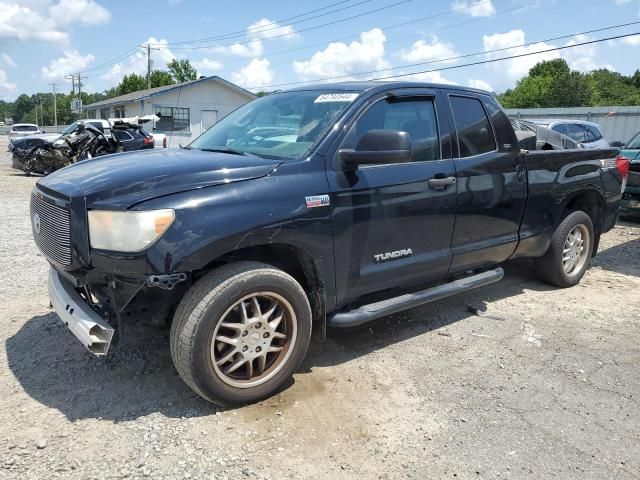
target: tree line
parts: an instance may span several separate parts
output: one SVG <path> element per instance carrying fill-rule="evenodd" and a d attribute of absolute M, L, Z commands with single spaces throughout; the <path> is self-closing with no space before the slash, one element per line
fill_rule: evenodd
<path fill-rule="evenodd" d="M 43 125 L 54 125 L 54 101 L 52 92 L 43 92 L 30 95 L 22 94 L 13 102 L 0 101 L 0 122 L 7 118 L 12 118 L 14 123 L 37 123 Z M 178 60 L 174 59 L 167 64 L 167 70 L 155 70 L 151 72 L 151 88 L 174 84 L 197 79 L 198 73 L 188 60 Z M 91 93 L 81 92 L 82 104 L 86 105 L 133 92 L 147 89 L 148 84 L 146 76 L 133 73 L 124 76 L 118 85 L 102 92 Z M 56 93 L 57 119 L 60 125 L 69 124 L 78 119 L 76 114 L 71 112 L 71 101 L 78 96 L 70 92 Z"/>
<path fill-rule="evenodd" d="M 587 73 L 571 70 L 564 58 L 549 61 L 541 62 L 530 69 L 528 75 L 518 81 L 515 87 L 499 95 L 499 99 L 505 108 L 541 108 L 564 107 L 614 106 L 640 106 L 640 70 L 636 70 L 633 75 L 627 76 L 605 69 L 598 69 Z"/>

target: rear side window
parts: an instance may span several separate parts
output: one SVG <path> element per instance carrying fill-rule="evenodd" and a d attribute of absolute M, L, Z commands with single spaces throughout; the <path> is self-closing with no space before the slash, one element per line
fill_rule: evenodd
<path fill-rule="evenodd" d="M 557 124 L 552 127 L 552 130 L 561 134 L 566 135 L 567 135 L 567 129 L 565 124 Z"/>
<path fill-rule="evenodd" d="M 22 125 L 24 126 L 15 126 L 13 127 L 13 131 L 22 132 L 34 132 L 38 130 L 37 127 L 33 126 L 26 126 Z"/>
<path fill-rule="evenodd" d="M 113 134 L 114 134 L 117 139 L 122 142 L 127 141 L 129 141 L 134 140 L 133 139 L 132 135 L 128 132 L 123 130 L 114 130 Z"/>
<path fill-rule="evenodd" d="M 451 96 L 450 101 L 458 134 L 459 154 L 461 158 L 482 154 L 496 150 L 496 146 L 494 137 L 489 120 L 479 99 L 467 97 Z"/>
<path fill-rule="evenodd" d="M 567 124 L 567 135 L 574 140 L 582 143 L 586 142 L 585 130 L 582 125 L 574 124 Z"/>
<path fill-rule="evenodd" d="M 100 122 L 89 122 L 89 124 L 99 130 L 103 133 L 104 133 L 104 128 L 102 123 Z"/>
<path fill-rule="evenodd" d="M 440 148 L 435 108 L 433 99 L 429 97 L 409 97 L 411 98 L 389 99 L 381 100 L 373 104 L 355 123 L 351 128 L 341 148 L 355 148 L 364 134 L 371 130 L 382 129 L 386 130 L 403 131 L 409 133 L 412 143 L 412 161 L 416 162 L 440 159 Z"/>
<path fill-rule="evenodd" d="M 602 136 L 598 129 L 592 126 L 585 126 L 587 142 L 591 142 L 596 141 L 602 139 Z"/>

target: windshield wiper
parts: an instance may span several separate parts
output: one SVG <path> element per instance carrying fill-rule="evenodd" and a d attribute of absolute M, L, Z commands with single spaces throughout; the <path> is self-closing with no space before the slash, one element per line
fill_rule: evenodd
<path fill-rule="evenodd" d="M 229 148 L 200 148 L 201 151 L 220 153 L 227 153 L 237 155 L 247 156 L 248 154 L 245 152 Z"/>

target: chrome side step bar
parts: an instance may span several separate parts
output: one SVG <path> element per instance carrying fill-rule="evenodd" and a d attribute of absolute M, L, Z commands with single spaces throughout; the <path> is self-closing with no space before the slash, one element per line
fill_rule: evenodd
<path fill-rule="evenodd" d="M 454 295 L 466 291 L 494 283 L 502 279 L 504 275 L 502 267 L 491 270 L 417 292 L 403 295 L 363 306 L 350 311 L 335 313 L 329 316 L 327 323 L 329 327 L 350 327 L 359 325 L 378 318 Z"/>
<path fill-rule="evenodd" d="M 51 303 L 55 311 L 71 332 L 90 352 L 97 356 L 106 356 L 115 330 L 101 317 L 96 313 L 67 281 L 62 278 L 54 268 L 50 267 L 48 286 Z"/>

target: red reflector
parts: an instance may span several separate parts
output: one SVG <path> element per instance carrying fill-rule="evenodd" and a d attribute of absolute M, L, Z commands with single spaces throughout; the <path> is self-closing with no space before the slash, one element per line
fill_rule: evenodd
<path fill-rule="evenodd" d="M 155 143 L 153 137 L 145 137 L 144 140 L 144 144 L 147 145 Z"/>
<path fill-rule="evenodd" d="M 622 155 L 618 155 L 616 158 L 616 167 L 621 175 L 623 177 L 629 176 L 628 175 L 630 168 L 630 160 Z"/>

